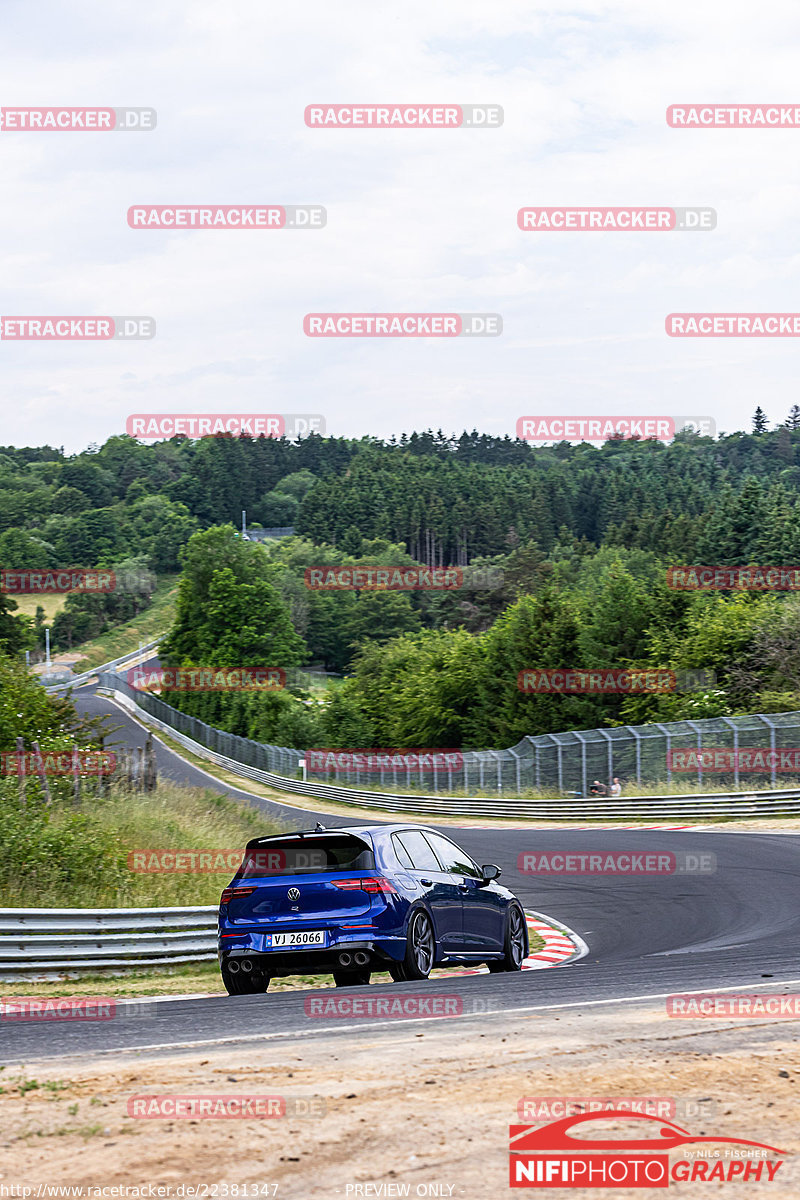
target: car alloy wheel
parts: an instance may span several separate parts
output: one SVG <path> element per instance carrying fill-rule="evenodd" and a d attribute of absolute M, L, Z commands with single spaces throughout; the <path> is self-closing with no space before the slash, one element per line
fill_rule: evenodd
<path fill-rule="evenodd" d="M 435 943 L 432 924 L 426 912 L 418 911 L 412 918 L 408 936 L 408 949 L 405 965 L 406 979 L 424 979 L 428 977 L 433 966 L 435 958 Z"/>
<path fill-rule="evenodd" d="M 520 967 L 524 959 L 526 946 L 526 934 L 524 916 L 519 908 L 512 906 L 509 916 L 509 949 L 511 957 L 516 965 Z"/>
<path fill-rule="evenodd" d="M 503 958 L 489 961 L 487 965 L 491 973 L 496 973 L 508 971 L 519 971 L 524 960 L 527 946 L 527 934 L 524 914 L 518 904 L 512 903 L 507 911 L 504 940 L 504 953 Z"/>

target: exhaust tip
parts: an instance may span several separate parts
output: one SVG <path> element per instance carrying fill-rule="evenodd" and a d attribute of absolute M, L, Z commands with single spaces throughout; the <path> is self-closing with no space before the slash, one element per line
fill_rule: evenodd
<path fill-rule="evenodd" d="M 245 958 L 241 964 L 241 970 L 246 973 L 251 973 L 253 970 L 253 962 L 249 959 Z"/>
<path fill-rule="evenodd" d="M 357 965 L 362 966 L 366 965 L 369 961 L 369 955 L 363 951 L 359 951 L 354 954 L 354 960 Z"/>
<path fill-rule="evenodd" d="M 352 961 L 352 955 L 348 952 L 341 952 L 338 957 L 339 964 L 344 967 L 349 966 Z"/>
<path fill-rule="evenodd" d="M 237 974 L 240 970 L 240 965 L 238 961 L 234 959 L 228 963 L 228 969 L 231 974 Z"/>

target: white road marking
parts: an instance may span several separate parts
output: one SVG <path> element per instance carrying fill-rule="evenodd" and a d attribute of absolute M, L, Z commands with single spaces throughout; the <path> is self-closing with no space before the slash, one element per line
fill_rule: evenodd
<path fill-rule="evenodd" d="M 256 1033 L 190 1041 L 116 1047 L 111 1049 L 87 1050 L 78 1053 L 50 1056 L 54 1058 L 66 1058 L 84 1055 L 101 1055 L 179 1049 L 247 1042 L 282 1040 L 307 1037 L 322 1034 L 386 1028 L 387 1020 L 357 1024 L 325 1026 L 321 1028 L 270 1033 Z M 664 999 L 677 993 L 671 992 L 658 993 L 594 1000 L 586 1000 L 545 1005 L 534 1005 L 495 1010 L 490 1014 L 486 1012 L 462 1015 L 479 1017 L 484 1021 L 487 1016 L 510 1015 L 522 1013 L 577 1008 L 590 1008 L 615 1004 L 635 1003 L 649 1000 Z M 714 993 L 740 992 L 747 989 L 800 985 L 800 979 L 790 979 L 718 988 L 696 989 L 679 993 L 686 996 Z M 401 1024 L 414 1024 L 436 1020 L 445 1021 L 449 1018 L 412 1017 L 395 1019 Z M 26 1059 L 25 1063 L 49 1060 Z"/>

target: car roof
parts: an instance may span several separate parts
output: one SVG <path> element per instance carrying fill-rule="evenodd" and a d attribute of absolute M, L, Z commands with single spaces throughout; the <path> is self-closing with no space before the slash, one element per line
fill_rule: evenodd
<path fill-rule="evenodd" d="M 430 832 L 437 832 L 429 827 L 411 822 L 400 823 L 333 827 L 326 827 L 322 829 L 311 828 L 292 831 L 286 833 L 267 835 L 253 839 L 246 844 L 248 848 L 270 841 L 304 836 L 340 835 L 344 834 L 362 837 L 365 833 L 372 837 L 381 836 L 387 836 L 394 832 L 412 829 L 418 829 Z"/>

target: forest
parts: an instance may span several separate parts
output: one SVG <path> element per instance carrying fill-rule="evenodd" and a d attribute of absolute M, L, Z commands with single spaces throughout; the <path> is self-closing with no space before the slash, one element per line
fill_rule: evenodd
<path fill-rule="evenodd" d="M 800 709 L 800 605 L 791 592 L 670 588 L 669 568 L 682 565 L 800 565 L 800 410 L 795 407 L 784 425 L 770 431 L 757 413 L 753 431 L 712 438 L 680 433 L 672 443 L 628 440 L 535 447 L 517 439 L 465 432 L 457 437 L 427 431 L 393 439 L 177 438 L 147 446 L 121 435 L 72 457 L 54 448 L 0 448 L 0 568 L 101 567 L 153 577 L 181 574 L 174 623 L 161 647 L 162 660 L 172 666 L 278 666 L 287 672 L 287 688 L 272 693 L 169 693 L 168 701 L 218 726 L 280 746 L 502 748 L 529 734 L 662 720 Z M 700 674 L 701 684 L 655 694 L 551 694 L 520 691 L 519 672 L 538 668 L 651 669 Z M 306 586 L 309 568 L 370 565 L 468 568 L 460 587 L 409 590 L 315 589 Z M 133 616 L 149 604 L 148 590 L 71 596 L 50 624 L 54 648 L 69 648 Z M 0 651 L 12 658 L 40 649 L 46 618 L 18 613 L 13 598 L 0 592 Z M 293 536 L 259 542 L 243 540 L 237 532 L 245 509 L 249 527 L 292 527 Z M 326 672 L 327 688 L 314 683 L 313 669 Z"/>

